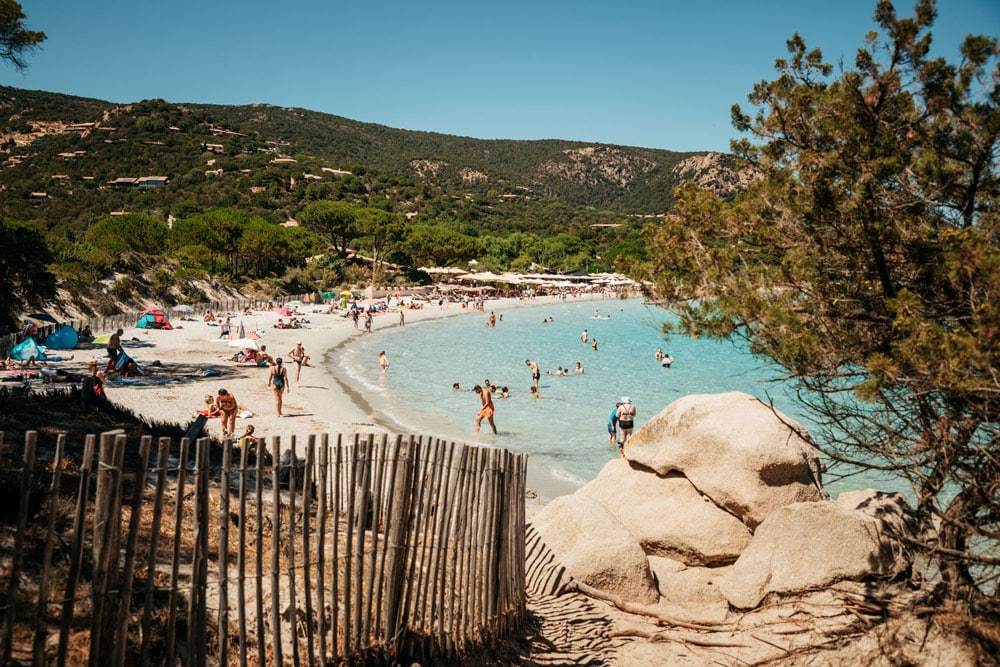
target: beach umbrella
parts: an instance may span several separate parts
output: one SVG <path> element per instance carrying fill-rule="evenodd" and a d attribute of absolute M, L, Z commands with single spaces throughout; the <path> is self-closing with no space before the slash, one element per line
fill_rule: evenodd
<path fill-rule="evenodd" d="M 353 292 L 349 290 L 345 290 L 340 293 L 341 296 L 345 296 L 352 297 L 354 296 Z"/>
<path fill-rule="evenodd" d="M 30 319 L 47 322 L 51 323 L 56 324 L 58 323 L 56 319 L 50 315 L 46 313 L 33 313 L 25 316 Z"/>
<path fill-rule="evenodd" d="M 245 330 L 243 321 L 241 320 L 239 328 L 236 337 L 236 339 L 242 339 L 246 338 Z"/>
<path fill-rule="evenodd" d="M 325 299 L 329 298 L 333 298 L 337 296 L 336 292 L 331 292 L 327 291 L 329 292 L 322 292 L 321 297 Z"/>
<path fill-rule="evenodd" d="M 233 340 L 228 343 L 229 347 L 239 348 L 243 349 L 247 348 L 255 350 L 260 350 L 260 345 L 259 341 L 251 338 L 241 338 L 239 339 Z"/>
<path fill-rule="evenodd" d="M 192 306 L 188 305 L 180 304 L 182 305 L 177 305 L 172 308 L 173 312 L 178 312 L 187 313 L 195 311 Z"/>
<path fill-rule="evenodd" d="M 286 308 L 301 307 L 305 305 L 302 301 L 298 300 L 294 300 L 285 303 Z"/>

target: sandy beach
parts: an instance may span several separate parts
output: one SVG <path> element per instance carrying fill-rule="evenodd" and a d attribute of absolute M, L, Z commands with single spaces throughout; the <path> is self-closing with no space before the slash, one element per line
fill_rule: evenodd
<path fill-rule="evenodd" d="M 297 329 L 277 329 L 278 313 L 267 311 L 231 314 L 232 329 L 235 334 L 242 322 L 246 332 L 258 331 L 269 355 L 284 359 L 290 384 L 283 398 L 283 416 L 277 417 L 273 390 L 268 384 L 269 368 L 239 365 L 229 359 L 239 350 L 220 337 L 220 327 L 203 321 L 200 316 L 182 319 L 175 313 L 171 318 L 172 330 L 126 328 L 122 337 L 124 349 L 147 373 L 141 378 L 108 381 L 108 399 L 154 421 L 191 424 L 206 395 L 216 396 L 221 387 L 235 396 L 244 415 L 236 419 L 236 434 L 240 436 L 251 423 L 257 436 L 266 438 L 271 449 L 274 438 L 280 437 L 282 450 L 287 448 L 291 436 L 302 439 L 312 434 L 394 433 L 392 424 L 377 421 L 361 395 L 332 372 L 331 357 L 360 336 L 380 336 L 380 331 L 400 326 L 400 309 L 390 309 L 374 316 L 371 335 L 361 325 L 356 329 L 350 318 L 324 312 L 311 312 L 320 306 L 298 309 L 307 322 Z M 488 299 L 485 313 L 451 303 L 445 308 L 429 304 L 420 309 L 402 308 L 406 324 L 432 319 L 455 317 L 487 318 L 490 309 L 508 309 L 558 303 L 558 297 L 540 297 L 530 300 Z M 75 360 L 58 364 L 62 369 L 85 371 L 86 362 L 92 358 L 107 361 L 103 347 L 75 351 Z M 299 341 L 312 360 L 301 368 L 300 383 L 295 383 L 296 365 L 289 358 L 289 353 Z M 211 437 L 222 438 L 222 428 L 219 418 L 208 419 L 207 432 Z M 561 488 L 541 488 L 532 483 L 533 490 L 547 499 L 568 491 Z M 218 376 L 203 374 L 207 368 L 219 372 Z M 372 358 L 372 366 L 377 368 L 378 358 Z"/>

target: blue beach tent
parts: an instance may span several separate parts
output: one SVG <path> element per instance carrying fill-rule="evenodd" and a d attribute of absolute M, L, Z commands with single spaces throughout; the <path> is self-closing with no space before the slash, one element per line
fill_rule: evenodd
<path fill-rule="evenodd" d="M 16 346 L 11 350 L 10 357 L 17 361 L 26 361 L 34 357 L 36 361 L 46 360 L 45 352 L 45 348 L 38 345 L 33 338 L 29 337 L 24 341 Z"/>
<path fill-rule="evenodd" d="M 56 331 L 48 335 L 45 340 L 45 345 L 46 349 L 70 350 L 75 348 L 79 340 L 78 334 L 72 326 L 67 324 Z"/>

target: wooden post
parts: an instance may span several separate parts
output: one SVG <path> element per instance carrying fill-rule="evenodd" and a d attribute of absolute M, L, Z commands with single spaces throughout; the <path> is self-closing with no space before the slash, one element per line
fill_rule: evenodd
<path fill-rule="evenodd" d="M 82 564 L 84 534 L 86 530 L 86 507 L 89 499 L 91 475 L 96 438 L 93 434 L 85 438 L 84 456 L 80 471 L 80 476 L 73 528 L 73 535 L 70 545 L 69 568 L 61 615 L 59 641 L 57 656 L 57 667 L 65 667 L 67 655 L 70 626 L 73 616 L 73 606 L 78 578 Z"/>
<path fill-rule="evenodd" d="M 297 458 L 296 437 L 292 434 L 290 446 L 291 453 L 288 473 L 289 485 L 288 535 L 287 544 L 287 574 L 289 597 L 289 623 L 292 630 L 290 634 L 292 642 L 292 660 L 294 667 L 298 667 L 300 663 L 297 629 L 297 610 L 295 550 L 296 512 L 296 500 L 297 486 L 300 482 L 297 478 Z"/>
<path fill-rule="evenodd" d="M 124 578 L 117 622 L 118 633 L 115 657 L 115 664 L 119 667 L 124 667 L 126 647 L 128 640 L 128 622 L 131 610 L 132 591 L 134 578 L 134 571 L 138 540 L 142 503 L 144 494 L 146 473 L 152 441 L 152 436 L 142 436 L 140 443 L 139 458 L 134 474 L 134 486 L 130 512 L 129 529 L 125 552 Z"/>
<path fill-rule="evenodd" d="M 318 504 L 317 527 L 317 578 L 318 582 L 317 593 L 319 652 L 319 663 L 322 667 L 326 665 L 327 648 L 326 597 L 325 563 L 327 523 L 327 487 L 329 459 L 329 441 L 328 434 L 321 434 L 318 467 Z"/>
<path fill-rule="evenodd" d="M 401 638 L 400 627 L 400 606 L 404 584 L 403 575 L 407 556 L 405 539 L 410 527 L 409 523 L 411 496 L 411 483 L 413 464 L 411 460 L 412 442 L 398 441 L 396 460 L 398 470 L 395 476 L 392 493 L 394 500 L 392 527 L 386 539 L 387 556 L 385 605 L 383 611 L 383 622 L 386 644 L 393 648 L 394 654 L 398 656 L 398 646 Z"/>
<path fill-rule="evenodd" d="M 23 456 L 23 465 L 21 473 L 18 514 L 10 576 L 7 587 L 6 610 L 3 621 L 2 635 L 2 655 L 4 664 L 11 663 L 12 641 L 16 616 L 18 585 L 23 557 L 25 531 L 27 523 L 31 485 L 35 460 L 35 453 L 37 441 L 37 431 L 30 431 L 25 434 L 25 446 Z"/>
<path fill-rule="evenodd" d="M 207 664 L 206 645 L 207 605 L 206 601 L 208 568 L 209 506 L 210 502 L 209 487 L 209 450 L 211 443 L 206 437 L 196 441 L 195 495 L 194 556 L 191 569 L 190 604 L 188 618 L 187 655 L 188 659 L 187 664 L 203 667 Z"/>
<path fill-rule="evenodd" d="M 341 508 L 341 489 L 344 465 L 342 442 L 342 434 L 338 434 L 334 455 L 334 477 L 332 486 L 333 496 L 333 506 L 335 526 L 331 560 L 332 583 L 331 588 L 331 643 L 334 661 L 340 656 L 340 642 L 338 642 L 339 616 L 341 604 L 339 569 L 340 520 Z"/>
<path fill-rule="evenodd" d="M 274 441 L 275 452 L 272 461 L 272 526 L 271 559 L 272 635 L 273 665 L 284 665 L 283 660 L 280 606 L 280 532 L 281 525 L 279 476 L 280 464 L 280 438 L 276 437 Z"/>
<path fill-rule="evenodd" d="M 307 660 L 311 665 L 314 660 L 314 636 L 313 629 L 314 611 L 312 605 L 312 591 L 310 545 L 310 514 L 312 502 L 313 468 L 315 464 L 315 434 L 310 434 L 308 440 L 306 454 L 306 460 L 303 484 L 302 505 L 302 554 L 306 621 L 307 637 Z"/>
<path fill-rule="evenodd" d="M 349 459 L 350 479 L 346 489 L 347 495 L 346 517 L 347 521 L 346 530 L 346 540 L 344 556 L 345 561 L 344 572 L 344 632 L 343 655 L 348 658 L 351 654 L 352 642 L 352 563 L 356 508 L 355 508 L 357 469 L 358 465 L 359 435 L 355 434 L 353 447 L 349 448 Z"/>
<path fill-rule="evenodd" d="M 246 598 L 246 549 L 247 499 L 248 463 L 249 445 L 245 444 L 240 449 L 238 528 L 237 577 L 237 607 L 240 655 L 239 655 L 240 667 L 247 667 L 248 661 Z M 262 449 L 258 446 L 257 454 L 258 458 L 262 458 Z"/>
<path fill-rule="evenodd" d="M 142 626 L 142 640 L 139 663 L 141 665 L 149 664 L 150 640 L 154 594 L 156 587 L 156 570 L 160 528 L 163 510 L 162 505 L 171 443 L 169 438 L 160 438 L 156 468 L 156 488 L 154 500 L 154 508 L 151 528 L 150 547 L 147 563 L 147 581 Z"/>
<path fill-rule="evenodd" d="M 229 501 L 231 478 L 232 452 L 232 445 L 227 442 L 223 444 L 222 461 L 220 477 L 218 520 L 218 542 L 219 602 L 217 622 L 218 628 L 218 648 L 219 656 L 218 660 L 220 665 L 228 665 L 229 625 L 228 567 L 229 515 L 230 506 Z M 244 451 L 249 446 L 244 444 Z"/>
<path fill-rule="evenodd" d="M 361 478 L 355 482 L 358 495 L 358 502 L 356 512 L 356 530 L 357 538 L 355 546 L 355 558 L 352 571 L 354 596 L 353 605 L 354 618 L 352 624 L 354 635 L 353 647 L 355 652 L 359 653 L 362 646 L 368 646 L 369 638 L 363 635 L 362 614 L 364 599 L 363 577 L 365 562 L 365 536 L 369 518 L 370 483 L 371 477 L 371 455 L 373 447 L 373 435 L 369 435 L 362 447 L 358 450 L 357 457 L 360 466 Z"/>
<path fill-rule="evenodd" d="M 263 603 L 263 551 L 264 529 L 263 490 L 265 477 L 264 468 L 265 458 L 262 454 L 267 451 L 265 439 L 261 438 L 258 448 L 256 460 L 255 503 L 256 538 L 255 543 L 255 590 L 256 596 L 255 605 L 256 639 L 258 667 L 266 667 L 264 607 Z"/>
<path fill-rule="evenodd" d="M 42 567 L 39 585 L 37 618 L 32 653 L 33 665 L 44 665 L 45 653 L 45 645 L 48 632 L 49 600 L 49 584 L 54 538 L 54 532 L 55 520 L 58 513 L 62 467 L 62 461 L 66 437 L 66 433 L 60 433 L 57 437 L 55 456 L 53 463 L 53 474 L 47 508 L 48 516 L 42 561 Z M 14 570 L 12 578 L 17 575 Z"/>
<path fill-rule="evenodd" d="M 112 593 L 117 587 L 115 583 L 118 572 L 121 498 L 120 493 L 121 467 L 124 451 L 124 438 L 119 430 L 101 434 L 101 445 L 97 483 L 97 497 L 95 508 L 93 602 L 89 664 L 96 667 L 113 663 L 116 607 Z"/>
<path fill-rule="evenodd" d="M 180 562 L 180 549 L 182 533 L 185 487 L 190 439 L 182 438 L 180 446 L 176 486 L 174 532 L 172 548 L 171 574 L 168 599 L 167 644 L 167 665 L 176 665 L 177 596 Z"/>

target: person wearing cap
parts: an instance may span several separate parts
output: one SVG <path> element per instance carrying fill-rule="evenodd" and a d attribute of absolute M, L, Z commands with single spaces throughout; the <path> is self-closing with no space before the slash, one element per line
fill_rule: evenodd
<path fill-rule="evenodd" d="M 299 386 L 301 367 L 308 364 L 310 356 L 306 354 L 301 341 L 297 341 L 295 345 L 288 355 L 296 364 L 296 375 L 295 377 L 296 385 Z"/>
<path fill-rule="evenodd" d="M 622 396 L 621 403 L 617 410 L 619 439 L 618 442 L 619 449 L 623 457 L 625 444 L 632 433 L 636 409 L 630 397 Z"/>

